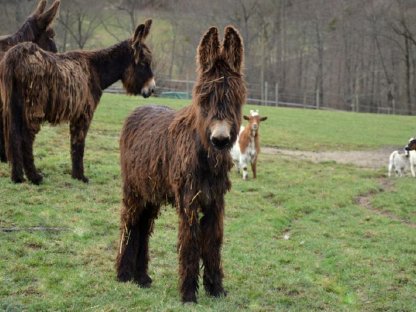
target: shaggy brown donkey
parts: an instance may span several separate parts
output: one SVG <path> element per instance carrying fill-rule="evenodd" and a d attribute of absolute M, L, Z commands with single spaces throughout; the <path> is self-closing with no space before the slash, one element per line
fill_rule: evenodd
<path fill-rule="evenodd" d="M 145 97 L 150 96 L 155 86 L 151 65 L 151 52 L 144 42 L 149 32 L 151 25 L 151 19 L 138 26 L 132 38 L 124 41 L 109 48 L 95 51 L 76 51 L 59 54 L 54 54 L 44 51 L 34 44 L 30 43 L 23 43 L 9 50 L 0 64 L 0 91 L 4 105 L 4 123 L 7 155 L 12 165 L 11 179 L 17 183 L 24 181 L 23 169 L 28 179 L 35 184 L 39 184 L 42 180 L 42 176 L 36 170 L 33 157 L 33 144 L 36 134 L 40 129 L 42 123 L 46 121 L 54 125 L 69 121 L 71 138 L 72 177 L 88 183 L 88 179 L 84 175 L 83 159 L 85 142 L 90 123 L 104 89 L 121 79 L 126 90 L 130 94 L 140 94 Z"/>
<path fill-rule="evenodd" d="M 0 61 L 7 50 L 21 42 L 30 41 L 39 45 L 42 49 L 53 52 L 58 52 L 54 40 L 54 32 L 50 27 L 50 25 L 54 19 L 58 10 L 60 2 L 59 0 L 55 1 L 45 13 L 46 0 L 40 0 L 36 9 L 26 20 L 15 34 L 0 37 Z M 1 162 L 6 162 L 7 160 L 4 144 L 3 123 L 2 118 L 0 118 L 0 157 Z M 0 101 L 0 117 L 2 116 L 2 105 Z"/>
<path fill-rule="evenodd" d="M 143 287 L 149 287 L 152 281 L 148 274 L 148 247 L 150 235 L 161 205 L 169 203 L 175 206 L 179 215 L 179 233 L 178 238 L 180 289 L 182 302 L 195 302 L 198 289 L 199 263 L 201 258 L 204 268 L 203 283 L 208 295 L 217 296 L 226 295 L 222 283 L 221 247 L 223 239 L 224 196 L 231 186 L 228 173 L 232 166 L 232 162 L 229 151 L 236 139 L 240 127 L 242 106 L 246 97 L 246 89 L 242 74 L 243 52 L 243 44 L 239 32 L 229 25 L 225 30 L 225 36 L 222 46 L 219 41 L 217 28 L 211 28 L 203 37 L 197 50 L 198 79 L 193 91 L 193 104 L 176 112 L 166 107 L 150 106 L 138 108 L 127 118 L 120 138 L 121 168 L 123 183 L 123 203 L 121 213 L 121 231 L 120 244 L 116 264 L 118 281 L 133 281 Z"/>

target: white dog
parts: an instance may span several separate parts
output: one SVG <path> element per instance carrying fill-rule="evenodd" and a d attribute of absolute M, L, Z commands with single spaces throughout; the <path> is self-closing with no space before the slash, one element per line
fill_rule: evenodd
<path fill-rule="evenodd" d="M 388 171 L 388 175 L 390 178 L 393 170 L 394 170 L 397 176 L 401 177 L 405 173 L 409 170 L 410 164 L 410 154 L 406 149 L 404 154 L 400 154 L 399 151 L 394 151 L 390 154 L 389 161 Z M 413 172 L 414 168 L 412 171 L 412 175 L 414 173 Z"/>

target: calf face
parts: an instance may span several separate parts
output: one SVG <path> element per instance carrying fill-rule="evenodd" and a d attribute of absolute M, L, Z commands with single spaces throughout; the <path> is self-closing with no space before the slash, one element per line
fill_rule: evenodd
<path fill-rule="evenodd" d="M 250 111 L 250 116 L 244 115 L 243 118 L 248 121 L 249 121 L 247 128 L 248 126 L 253 135 L 254 134 L 259 130 L 260 122 L 263 121 L 267 120 L 267 117 L 261 117 L 258 113 L 258 111 Z"/>

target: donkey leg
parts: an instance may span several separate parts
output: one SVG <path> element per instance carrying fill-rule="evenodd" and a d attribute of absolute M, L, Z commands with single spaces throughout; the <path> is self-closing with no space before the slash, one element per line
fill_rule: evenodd
<path fill-rule="evenodd" d="M 137 216 L 144 208 L 140 205 L 140 201 L 131 193 L 126 194 L 126 191 L 123 198 L 123 206 L 121 212 L 121 224 L 120 228 L 121 234 L 119 249 L 116 261 L 117 279 L 122 282 L 132 281 L 135 279 L 135 275 L 137 264 L 136 264 L 139 252 L 139 224 L 137 221 Z"/>
<path fill-rule="evenodd" d="M 180 289 L 182 302 L 197 302 L 196 295 L 198 291 L 199 263 L 200 255 L 200 251 L 198 243 L 198 221 L 197 223 L 198 217 L 195 218 L 195 222 L 191 225 L 185 212 L 181 210 L 180 214 L 179 231 L 179 265 L 180 285 Z"/>
<path fill-rule="evenodd" d="M 157 214 L 158 208 L 144 202 L 126 185 L 123 189 L 123 207 L 121 213 L 121 237 L 119 253 L 117 257 L 116 267 L 118 280 L 123 282 L 128 281 L 133 281 L 142 287 L 149 287 L 152 281 L 147 273 L 149 257 L 148 252 L 148 247 L 149 237 L 153 229 L 153 224 Z"/>
<path fill-rule="evenodd" d="M 23 174 L 23 166 L 22 143 L 22 136 L 23 118 L 22 113 L 23 108 L 22 102 L 18 95 L 13 91 L 9 116 L 10 120 L 10 127 L 8 135 L 8 153 L 10 157 L 9 161 L 10 161 L 12 169 L 11 170 L 11 178 L 13 182 L 17 183 L 21 183 L 25 180 Z"/>
<path fill-rule="evenodd" d="M 139 217 L 138 223 L 139 229 L 139 248 L 137 256 L 136 267 L 134 279 L 140 286 L 146 288 L 151 286 L 152 280 L 148 274 L 149 250 L 148 252 L 149 240 L 150 236 L 153 230 L 154 219 L 156 218 L 157 214 L 158 208 L 150 205 L 146 205 L 146 209 Z"/>
<path fill-rule="evenodd" d="M 203 282 L 205 290 L 209 295 L 217 297 L 226 295 L 226 292 L 223 288 L 222 282 L 223 276 L 223 272 L 221 264 L 221 249 L 223 238 L 223 214 L 222 209 L 208 209 L 205 213 L 200 222 L 201 226 L 201 254 L 204 267 Z"/>
<path fill-rule="evenodd" d="M 28 179 L 34 184 L 38 185 L 43 181 L 43 177 L 37 170 L 34 163 L 33 149 L 33 145 L 35 137 L 35 132 L 28 129 L 25 125 L 22 130 L 22 142 L 23 162 L 24 170 Z"/>
<path fill-rule="evenodd" d="M 17 139 L 15 140 L 14 141 L 14 145 L 11 149 L 14 151 L 10 152 L 10 160 L 12 169 L 11 170 L 11 178 L 14 183 L 21 183 L 25 181 L 25 179 L 23 175 L 23 164 L 22 159 L 21 142 L 21 138 L 17 136 L 19 134 L 15 133 L 16 134 L 12 136 Z"/>
<path fill-rule="evenodd" d="M 82 117 L 77 120 L 70 122 L 71 146 L 72 172 L 72 177 L 88 184 L 89 180 L 84 174 L 84 166 L 83 161 L 84 155 L 85 141 L 87 134 L 90 122 L 87 118 Z"/>
<path fill-rule="evenodd" d="M 2 104 L 0 101 L 0 161 L 6 163 L 7 161 L 7 159 L 5 147 L 4 133 L 3 122 L 3 117 Z"/>
<path fill-rule="evenodd" d="M 121 230 L 122 236 L 120 242 L 120 247 L 119 252 L 117 258 L 116 266 L 117 272 L 117 279 L 121 282 L 134 281 L 136 262 L 139 246 L 139 235 L 138 224 L 134 223 L 135 224 L 124 224 L 124 228 Z"/>

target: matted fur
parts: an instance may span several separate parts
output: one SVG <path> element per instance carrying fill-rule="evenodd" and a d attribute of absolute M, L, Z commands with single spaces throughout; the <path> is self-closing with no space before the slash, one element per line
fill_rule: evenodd
<path fill-rule="evenodd" d="M 29 16 L 16 33 L 0 37 L 0 60 L 2 59 L 7 51 L 14 46 L 22 42 L 33 42 L 43 49 L 52 52 L 58 52 L 54 40 L 54 31 L 50 26 L 54 19 L 59 9 L 60 1 L 56 0 L 45 13 L 46 0 L 41 0 L 33 13 Z M 3 124 L 2 118 L 0 118 L 0 159 L 3 163 L 7 161 L 4 143 Z M 2 116 L 3 105 L 0 100 L 0 117 Z"/>
<path fill-rule="evenodd" d="M 109 48 L 95 51 L 76 51 L 59 54 L 54 54 L 43 50 L 33 43 L 22 43 L 7 52 L 0 66 L 0 90 L 4 104 L 4 114 L 3 114 L 7 153 L 12 165 L 12 180 L 20 183 L 23 179 L 23 168 L 30 181 L 38 184 L 42 178 L 34 166 L 32 146 L 35 135 L 40 129 L 41 124 L 46 121 L 53 124 L 70 121 L 71 136 L 72 176 L 87 183 L 88 179 L 84 176 L 83 159 L 85 140 L 92 117 L 102 94 L 102 90 L 121 79 L 127 92 L 131 94 L 141 94 L 146 97 L 150 95 L 154 86 L 153 74 L 150 66 L 151 62 L 151 54 L 144 42 L 152 22 L 149 20 L 144 24 L 139 25 L 133 37 Z"/>
<path fill-rule="evenodd" d="M 221 249 L 223 237 L 224 196 L 231 186 L 228 174 L 233 164 L 228 150 L 235 141 L 241 122 L 241 109 L 246 97 L 246 89 L 242 74 L 243 50 L 242 40 L 238 32 L 232 27 L 228 26 L 225 30 L 225 37 L 221 46 L 218 37 L 218 30 L 213 27 L 203 37 L 197 49 L 198 78 L 193 91 L 193 104 L 178 111 L 165 107 L 147 106 L 136 109 L 127 119 L 122 130 L 120 142 L 121 168 L 123 183 L 123 204 L 121 210 L 120 245 L 116 264 L 117 276 L 120 281 L 133 281 L 143 287 L 149 287 L 152 281 L 147 272 L 149 258 L 148 249 L 149 237 L 161 205 L 168 203 L 176 207 L 179 217 L 179 227 L 178 240 L 180 287 L 182 302 L 195 302 L 198 289 L 199 263 L 201 258 L 204 266 L 203 283 L 208 294 L 214 296 L 226 295 L 222 284 L 223 274 L 221 260 Z M 215 126 L 220 121 L 229 129 L 229 136 L 218 135 L 221 144 L 216 145 Z"/>

